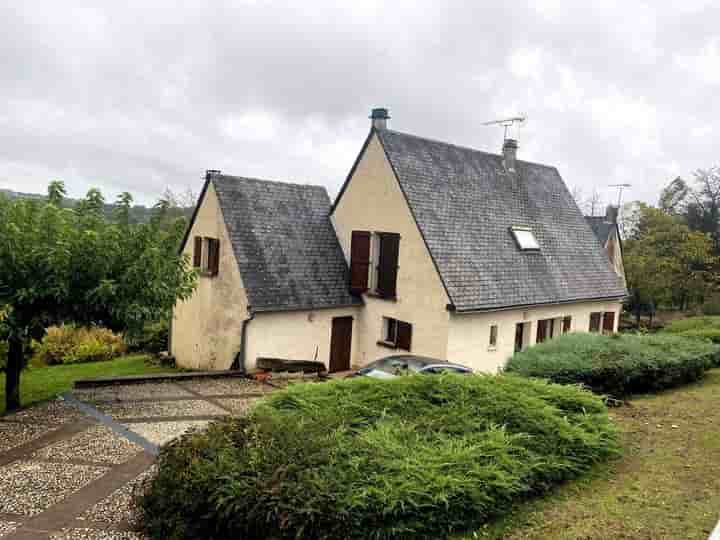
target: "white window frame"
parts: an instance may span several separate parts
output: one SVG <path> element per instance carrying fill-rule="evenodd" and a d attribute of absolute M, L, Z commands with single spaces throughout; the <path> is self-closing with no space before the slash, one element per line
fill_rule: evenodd
<path fill-rule="evenodd" d="M 540 246 L 532 230 L 528 227 L 514 226 L 510 229 L 517 245 L 520 250 L 525 251 L 540 251 Z"/>

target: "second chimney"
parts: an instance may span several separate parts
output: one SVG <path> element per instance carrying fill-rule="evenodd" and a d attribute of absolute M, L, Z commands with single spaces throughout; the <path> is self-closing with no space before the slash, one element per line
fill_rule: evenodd
<path fill-rule="evenodd" d="M 387 108 L 373 108 L 370 117 L 373 129 L 387 129 L 387 121 L 390 117 Z"/>
<path fill-rule="evenodd" d="M 517 140 L 513 139 L 505 139 L 502 150 L 503 156 L 503 162 L 506 170 L 514 172 L 515 168 L 516 158 L 518 146 Z"/>

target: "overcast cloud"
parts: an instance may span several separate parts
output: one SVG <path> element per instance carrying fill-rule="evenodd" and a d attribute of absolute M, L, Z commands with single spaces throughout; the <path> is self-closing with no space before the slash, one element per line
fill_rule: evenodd
<path fill-rule="evenodd" d="M 607 200 L 615 195 L 607 184 L 632 182 L 629 197 L 655 202 L 660 187 L 675 176 L 720 163 L 717 121 L 720 117 L 720 3 L 696 0 L 646 3 L 596 2 L 587 7 L 576 1 L 454 2 L 331 2 L 147 2 L 0 1 L 0 187 L 33 192 L 44 191 L 49 179 L 63 179 L 74 197 L 97 185 L 111 198 L 126 190 L 148 204 L 167 187 L 200 189 L 205 168 L 263 178 L 323 184 L 334 197 L 368 131 L 370 107 L 388 106 L 394 129 L 494 152 L 501 148 L 502 128 L 481 126 L 482 122 L 523 111 L 530 118 L 519 134 L 521 158 L 556 165 L 567 183 L 589 193 L 596 187 Z"/>

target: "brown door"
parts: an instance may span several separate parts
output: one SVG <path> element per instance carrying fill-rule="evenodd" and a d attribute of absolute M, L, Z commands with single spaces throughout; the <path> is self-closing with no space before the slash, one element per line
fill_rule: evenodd
<path fill-rule="evenodd" d="M 350 369 L 353 317 L 336 317 L 332 319 L 332 329 L 330 349 L 329 370 L 331 372 L 346 371 Z"/>
<path fill-rule="evenodd" d="M 615 312 L 605 312 L 603 318 L 603 333 L 612 334 L 614 330 L 614 322 Z"/>
<path fill-rule="evenodd" d="M 517 352 L 521 351 L 523 347 L 524 333 L 524 323 L 517 323 L 516 325 L 515 340 L 515 344 L 514 351 Z"/>

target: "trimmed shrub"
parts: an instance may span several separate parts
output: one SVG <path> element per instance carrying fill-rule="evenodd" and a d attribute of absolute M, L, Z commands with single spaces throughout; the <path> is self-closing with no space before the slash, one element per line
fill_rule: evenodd
<path fill-rule="evenodd" d="M 161 320 L 145 324 L 141 332 L 135 333 L 128 336 L 127 342 L 131 350 L 136 351 L 140 351 L 155 354 L 168 350 L 169 340 L 169 321 L 166 319 Z"/>
<path fill-rule="evenodd" d="M 701 378 L 706 370 L 716 364 L 720 355 L 720 347 L 704 340 L 697 340 L 665 334 L 618 334 L 611 336 L 583 333 L 575 333 L 558 337 L 515 354 L 506 364 L 506 371 L 529 377 L 544 378 L 556 383 L 567 384 L 579 383 L 585 385 L 595 392 L 620 397 L 635 393 L 659 390 L 691 382 Z"/>
<path fill-rule="evenodd" d="M 708 339 L 716 343 L 720 343 L 720 316 L 698 316 L 675 320 L 670 323 L 665 327 L 664 331 L 668 333 L 684 337 Z"/>
<path fill-rule="evenodd" d="M 103 361 L 110 360 L 124 354 L 127 349 L 121 335 L 115 333 L 108 329 L 100 327 L 78 327 L 71 325 L 62 325 L 48 328 L 46 334 L 35 350 L 35 357 L 48 365 Z"/>
<path fill-rule="evenodd" d="M 207 431 L 189 434 L 160 451 L 158 475 L 149 483 L 138 501 L 146 532 L 154 539 L 337 539 L 438 539 L 478 525 L 507 510 L 515 500 L 544 492 L 553 485 L 576 476 L 619 452 L 617 432 L 600 398 L 581 389 L 508 375 L 415 375 L 384 381 L 364 377 L 318 384 L 297 384 L 271 395 L 246 416 L 212 424 Z"/>

